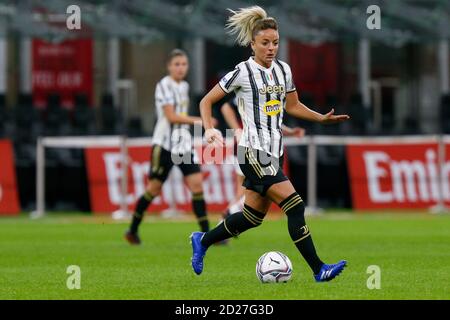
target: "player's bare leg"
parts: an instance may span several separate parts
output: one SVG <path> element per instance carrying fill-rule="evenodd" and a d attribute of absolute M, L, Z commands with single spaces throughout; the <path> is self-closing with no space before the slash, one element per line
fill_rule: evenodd
<path fill-rule="evenodd" d="M 185 182 L 192 194 L 192 207 L 195 215 L 196 215 L 201 231 L 205 232 L 209 231 L 209 222 L 207 217 L 206 206 L 204 199 L 202 181 L 203 181 L 203 177 L 202 173 L 194 173 L 185 177 Z"/>
<path fill-rule="evenodd" d="M 236 175 L 235 197 L 234 198 L 230 203 L 224 213 L 223 218 L 225 218 L 229 215 L 237 212 L 242 211 L 243 206 L 244 204 L 245 198 L 244 194 L 246 189 L 242 186 L 244 180 L 244 176 L 240 175 Z"/>

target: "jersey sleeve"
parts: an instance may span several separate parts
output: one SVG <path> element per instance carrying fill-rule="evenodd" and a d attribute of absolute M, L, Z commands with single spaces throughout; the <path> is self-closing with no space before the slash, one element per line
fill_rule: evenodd
<path fill-rule="evenodd" d="M 219 84 L 222 89 L 225 93 L 229 93 L 241 87 L 242 76 L 242 72 L 240 68 L 236 67 L 233 71 L 228 72 L 219 82 Z"/>
<path fill-rule="evenodd" d="M 175 102 L 174 95 L 170 88 L 162 83 L 163 82 L 159 82 L 157 85 L 155 93 L 155 98 L 158 104 L 162 106 L 169 105 L 175 105 Z"/>
<path fill-rule="evenodd" d="M 296 88 L 294 83 L 292 74 L 291 69 L 289 66 L 289 65 L 286 64 L 286 93 L 290 93 L 291 92 L 296 91 Z"/>

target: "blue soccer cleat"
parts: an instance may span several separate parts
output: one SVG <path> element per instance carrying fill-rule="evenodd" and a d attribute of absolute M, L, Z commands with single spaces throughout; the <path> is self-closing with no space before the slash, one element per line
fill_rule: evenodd
<path fill-rule="evenodd" d="M 347 263 L 346 259 L 341 261 L 337 263 L 329 265 L 325 264 L 321 267 L 321 269 L 318 274 L 314 275 L 316 282 L 322 282 L 329 281 L 333 279 L 340 274 L 345 267 Z"/>
<path fill-rule="evenodd" d="M 206 253 L 207 248 L 206 248 L 201 244 L 201 240 L 205 232 L 193 232 L 190 237 L 193 251 L 193 255 L 191 261 L 192 267 L 194 271 L 197 275 L 201 274 L 203 270 L 203 259 Z"/>

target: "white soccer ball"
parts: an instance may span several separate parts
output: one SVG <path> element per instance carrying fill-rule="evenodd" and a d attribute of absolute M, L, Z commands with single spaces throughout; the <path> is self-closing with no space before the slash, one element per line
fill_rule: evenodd
<path fill-rule="evenodd" d="M 271 283 L 286 282 L 291 279 L 293 270 L 291 261 L 287 256 L 280 252 L 276 251 L 272 251 L 263 254 L 258 260 L 256 267 L 256 274 L 259 280 L 263 283 Z"/>

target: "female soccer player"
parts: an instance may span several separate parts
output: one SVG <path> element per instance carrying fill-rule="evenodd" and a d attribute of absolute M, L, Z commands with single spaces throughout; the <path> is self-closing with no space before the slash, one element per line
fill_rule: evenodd
<path fill-rule="evenodd" d="M 223 145 L 223 139 L 219 131 L 214 129 L 211 119 L 211 105 L 233 90 L 237 97 L 238 105 L 243 123 L 243 133 L 239 142 L 238 157 L 241 169 L 244 173 L 245 201 L 243 211 L 229 216 L 223 222 L 209 232 L 195 232 L 190 235 L 193 251 L 192 266 L 196 274 L 201 274 L 203 267 L 203 258 L 211 244 L 236 235 L 261 224 L 271 203 L 275 202 L 287 216 L 289 233 L 294 243 L 310 267 L 317 282 L 328 281 L 337 276 L 345 267 L 347 261 L 343 260 L 335 264 L 324 264 L 317 255 L 309 229 L 305 222 L 304 213 L 305 207 L 302 199 L 282 171 L 283 146 L 281 128 L 284 111 L 295 117 L 324 124 L 340 122 L 350 118 L 346 115 L 334 115 L 334 109 L 324 115 L 313 111 L 299 101 L 289 65 L 276 59 L 279 41 L 278 26 L 275 19 L 267 16 L 266 12 L 258 6 L 254 6 L 233 11 L 227 26 L 233 34 L 237 34 L 237 42 L 243 46 L 251 45 L 254 55 L 247 60 L 240 63 L 217 84 L 199 103 L 205 131 L 205 137 L 209 143 L 219 146 Z"/>
<path fill-rule="evenodd" d="M 145 211 L 155 197 L 159 195 L 163 184 L 173 166 L 178 165 L 185 178 L 185 182 L 192 193 L 192 202 L 193 210 L 203 233 L 209 230 L 209 223 L 207 217 L 202 185 L 202 173 L 195 154 L 192 149 L 192 143 L 188 125 L 201 125 L 201 118 L 187 115 L 189 103 L 189 84 L 184 80 L 188 71 L 188 58 L 185 52 L 179 49 L 175 49 L 169 54 L 167 66 L 168 70 L 168 75 L 161 79 L 156 86 L 155 94 L 157 114 L 157 121 L 153 135 L 153 144 L 149 174 L 149 179 L 145 192 L 137 201 L 130 228 L 125 235 L 126 240 L 131 244 L 141 244 L 138 234 L 138 228 L 142 220 Z"/>

